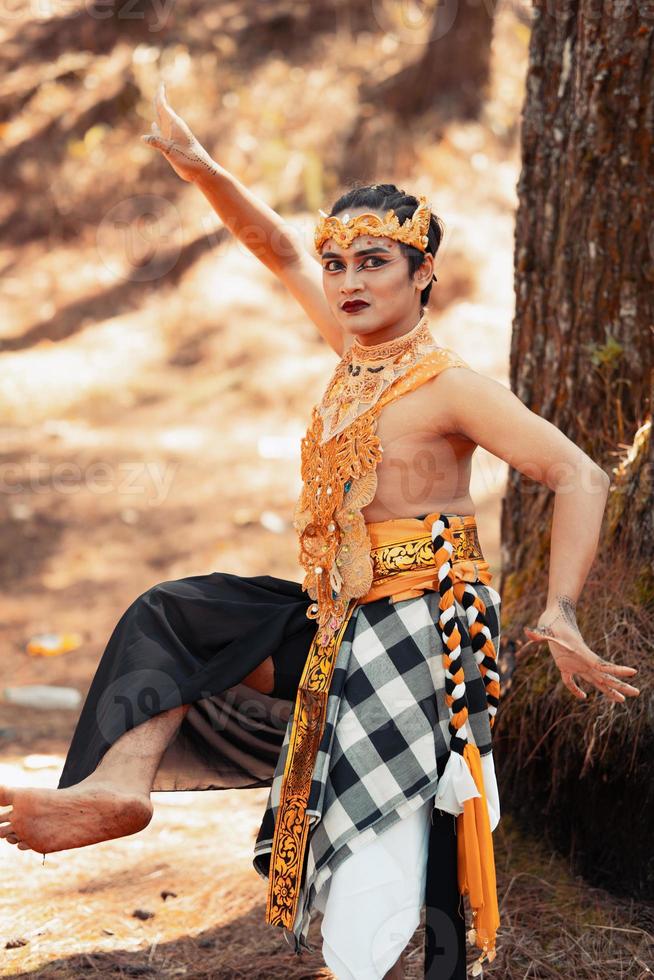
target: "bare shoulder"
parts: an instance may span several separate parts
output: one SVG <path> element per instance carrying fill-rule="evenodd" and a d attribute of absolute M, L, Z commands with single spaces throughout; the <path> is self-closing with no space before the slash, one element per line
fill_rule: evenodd
<path fill-rule="evenodd" d="M 485 381 L 493 380 L 479 373 L 469 366 L 454 362 L 443 369 L 425 384 L 430 406 L 430 413 L 433 408 L 433 417 L 438 419 L 438 429 L 453 432 L 458 431 L 458 423 L 461 413 L 461 408 L 472 403 L 479 403 Z"/>
<path fill-rule="evenodd" d="M 453 363 L 448 365 L 430 381 L 434 388 L 434 392 L 439 391 L 445 396 L 460 399 L 475 399 L 476 394 L 480 392 L 487 396 L 511 391 L 508 387 L 490 376 L 477 371 L 465 363 Z"/>
<path fill-rule="evenodd" d="M 602 473 L 602 480 L 611 482 L 603 470 L 550 421 L 531 409 L 506 385 L 467 366 L 451 366 L 427 383 L 432 385 L 427 405 L 430 418 L 437 418 L 439 426 L 446 425 L 451 433 L 456 433 L 474 442 L 526 475 L 554 489 L 559 485 L 562 465 L 568 466 L 567 475 L 590 466 L 594 473 Z"/>

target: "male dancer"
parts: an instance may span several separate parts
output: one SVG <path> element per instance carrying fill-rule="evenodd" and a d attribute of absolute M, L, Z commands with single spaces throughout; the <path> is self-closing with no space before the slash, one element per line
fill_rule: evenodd
<path fill-rule="evenodd" d="M 481 827 L 481 866 L 473 868 L 471 826 L 484 820 L 485 807 L 470 814 L 475 797 L 490 805 L 492 768 L 480 769 L 475 760 L 491 762 L 490 744 L 478 745 L 497 708 L 491 631 L 483 615 L 500 607 L 474 534 L 473 504 L 468 486 L 471 455 L 478 443 L 555 491 L 549 599 L 532 637 L 547 638 L 566 685 L 577 698 L 585 696 L 573 676 L 583 677 L 614 701 L 639 693 L 622 679 L 636 669 L 603 661 L 586 646 L 571 616 L 595 552 L 608 485 L 604 472 L 552 425 L 528 410 L 510 391 L 475 372 L 427 336 L 425 314 L 441 227 L 425 206 L 388 184 L 360 189 L 322 218 L 317 231 L 321 264 L 301 248 L 280 218 L 208 156 L 159 90 L 155 103 L 162 130 L 145 139 L 161 150 L 179 175 L 197 184 L 230 230 L 247 245 L 253 227 L 260 231 L 253 252 L 279 276 L 341 359 L 306 438 L 303 496 L 295 513 L 309 600 L 298 584 L 263 576 L 248 578 L 219 573 L 156 585 L 132 604 L 116 626 L 89 691 L 57 790 L 1 789 L 0 835 L 20 847 L 45 853 L 138 832 L 151 819 L 150 789 L 273 785 L 266 815 L 292 814 L 305 835 L 287 912 L 299 910 L 309 867 L 330 870 L 330 890 L 352 864 L 352 855 L 331 870 L 317 833 L 307 832 L 312 786 L 301 785 L 297 809 L 289 810 L 288 788 L 301 761 L 314 763 L 327 735 L 339 746 L 341 723 L 355 703 L 355 676 L 371 679 L 358 657 L 381 628 L 362 613 L 384 609 L 394 630 L 405 609 L 425 611 L 438 628 L 423 647 L 416 630 L 408 636 L 426 664 L 436 636 L 443 656 L 443 696 L 431 722 L 440 728 L 447 750 L 422 763 L 424 802 L 438 800 L 438 813 L 456 815 L 460 841 L 470 844 L 462 878 L 472 899 L 471 871 L 493 869 Z M 349 530 L 338 508 L 321 509 L 306 486 L 320 448 L 345 444 L 358 427 L 363 433 L 364 458 L 348 453 L 356 477 L 338 488 L 341 504 L 354 483 L 359 499 L 350 503 L 353 527 Z M 259 730 L 248 728 L 249 750 L 236 732 L 212 731 L 210 710 L 225 692 L 239 692 L 243 703 L 259 698 L 269 712 Z M 292 926 L 300 946 L 305 923 L 280 913 L 281 820 L 263 821 L 260 856 L 271 855 L 268 921 Z M 444 474 L 447 484 L 425 484 L 414 463 L 428 449 L 434 474 Z M 298 697 L 299 709 L 289 721 L 274 716 L 271 706 Z M 398 539 L 416 545 L 406 566 L 392 565 Z M 156 693 L 155 699 L 137 698 L 124 718 L 117 709 L 135 689 Z M 340 685 L 337 715 L 322 710 L 337 678 Z M 477 897 L 480 922 L 493 902 L 482 886 Z M 388 721 L 397 732 L 401 705 L 386 703 Z M 387 949 L 388 977 L 401 977 L 401 965 Z M 308 702 L 319 709 L 301 738 Z M 339 550 L 348 539 L 357 559 L 352 565 Z M 337 546 L 325 536 L 331 524 L 338 525 Z M 365 367 L 367 385 L 351 387 Z M 393 457 L 380 459 L 384 447 L 393 445 Z M 324 827 L 335 807 L 321 811 Z M 383 817 L 400 814 L 396 801 Z M 401 785 L 405 803 L 416 799 Z M 356 842 L 356 819 L 347 840 Z M 338 474 L 338 457 L 326 475 Z M 574 553 L 566 546 L 574 532 Z M 387 773 L 392 757 L 382 758 Z"/>

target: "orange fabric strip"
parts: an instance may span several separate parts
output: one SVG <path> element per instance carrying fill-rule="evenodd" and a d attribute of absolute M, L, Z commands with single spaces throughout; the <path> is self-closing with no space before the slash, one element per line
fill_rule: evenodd
<path fill-rule="evenodd" d="M 392 564 L 404 564 L 402 570 L 393 575 L 381 577 L 375 573 L 371 588 L 358 602 L 364 603 L 388 596 L 397 601 L 420 596 L 427 590 L 438 591 L 437 569 L 434 564 L 434 554 L 431 545 L 431 527 L 440 514 L 434 511 L 423 519 L 413 518 L 404 518 L 368 523 L 366 527 L 371 541 L 371 553 L 374 569 L 388 560 L 382 551 L 379 562 L 375 562 L 377 549 L 392 548 Z M 492 580 L 489 564 L 483 557 L 477 536 L 475 515 L 447 515 L 454 535 L 456 546 L 452 559 L 452 573 L 454 580 L 470 582 L 479 581 L 488 585 Z"/>
<path fill-rule="evenodd" d="M 487 806 L 479 751 L 475 745 L 468 743 L 464 749 L 463 754 L 481 796 L 464 801 L 464 813 L 457 815 L 457 849 L 458 883 L 460 894 L 468 894 L 473 912 L 477 943 L 492 961 L 495 953 L 496 933 L 500 923 L 496 884 L 496 878 L 493 843 Z"/>

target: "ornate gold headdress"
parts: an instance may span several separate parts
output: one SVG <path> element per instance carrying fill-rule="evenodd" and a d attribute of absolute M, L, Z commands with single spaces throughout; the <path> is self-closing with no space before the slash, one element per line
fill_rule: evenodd
<path fill-rule="evenodd" d="M 370 211 L 351 218 L 347 212 L 342 220 L 336 216 L 329 216 L 319 208 L 321 217 L 316 227 L 314 238 L 315 248 L 319 251 L 325 240 L 331 237 L 341 247 L 347 248 L 357 235 L 366 234 L 378 237 L 389 237 L 415 247 L 424 252 L 428 245 L 428 231 L 432 214 L 425 195 L 420 195 L 418 205 L 410 219 L 401 224 L 395 212 L 392 208 L 387 211 L 383 219 Z"/>

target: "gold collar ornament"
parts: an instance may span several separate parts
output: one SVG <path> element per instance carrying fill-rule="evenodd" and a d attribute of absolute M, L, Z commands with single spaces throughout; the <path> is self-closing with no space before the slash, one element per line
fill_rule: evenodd
<path fill-rule="evenodd" d="M 419 195 L 419 203 L 412 216 L 401 224 L 395 212 L 392 208 L 386 212 L 383 219 L 373 212 L 365 212 L 353 218 L 346 212 L 341 220 L 338 216 L 329 216 L 319 208 L 321 217 L 315 229 L 314 242 L 316 250 L 320 251 L 322 244 L 329 238 L 333 238 L 335 243 L 347 249 L 355 237 L 366 234 L 377 237 L 388 237 L 417 248 L 424 253 L 427 249 L 431 212 L 425 195 Z"/>
<path fill-rule="evenodd" d="M 323 444 L 340 432 L 356 418 L 375 404 L 390 385 L 405 373 L 420 357 L 438 348 L 429 329 L 429 313 L 425 310 L 417 324 L 408 332 L 392 340 L 375 345 L 364 345 L 355 337 L 337 367 L 319 405 L 319 410 L 323 423 L 321 440 Z"/>

